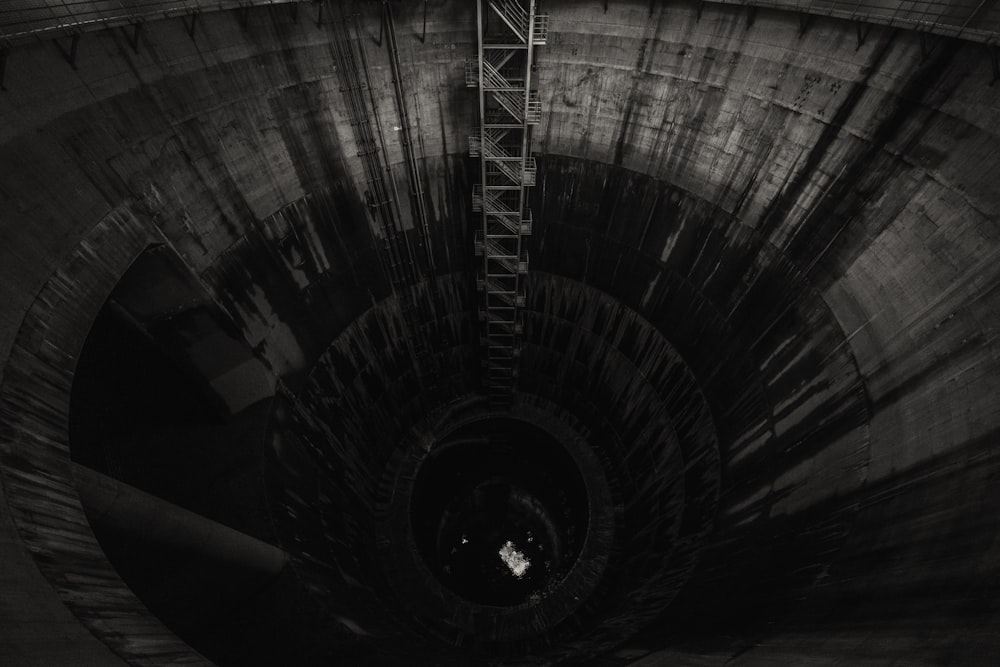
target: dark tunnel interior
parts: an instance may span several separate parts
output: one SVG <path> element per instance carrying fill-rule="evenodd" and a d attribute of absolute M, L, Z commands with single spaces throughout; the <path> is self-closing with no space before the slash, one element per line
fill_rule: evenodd
<path fill-rule="evenodd" d="M 0 556 L 0 664 L 107 665 L 881 665 L 990 665 L 1000 650 L 1000 188 L 1000 86 L 996 85 L 999 3 L 932 3 L 772 3 L 520 0 L 188 2 L 184 9 L 81 1 L 71 10 L 48 0 L 0 12 Z"/>

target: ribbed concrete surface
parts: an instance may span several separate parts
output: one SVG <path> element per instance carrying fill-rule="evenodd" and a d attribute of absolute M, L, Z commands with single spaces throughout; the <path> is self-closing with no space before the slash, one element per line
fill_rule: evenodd
<path fill-rule="evenodd" d="M 675 350 L 704 394 L 718 438 L 711 531 L 692 543 L 692 566 L 659 616 L 638 613 L 623 625 L 651 622 L 610 661 L 781 664 L 981 663 L 999 649 L 997 493 L 1000 357 L 997 347 L 1000 96 L 983 46 L 895 30 L 873 26 L 859 48 L 852 23 L 817 19 L 802 34 L 795 14 L 760 10 L 750 26 L 740 8 L 667 6 L 650 11 L 646 2 L 552 3 L 549 43 L 537 56 L 544 121 L 535 137 L 539 160 L 525 358 L 524 390 L 569 408 L 606 417 L 606 433 L 640 443 L 657 419 L 676 432 L 682 416 L 661 408 L 674 385 L 667 350 Z M 392 448 L 444 395 L 423 392 L 398 341 L 404 323 L 380 266 L 380 239 L 365 210 L 361 167 L 345 108 L 328 27 L 261 8 L 250 13 L 246 33 L 234 13 L 202 14 L 193 41 L 179 19 L 146 23 L 138 54 L 119 30 L 86 33 L 73 71 L 49 41 L 12 49 L 0 106 L 0 378 L 4 500 L 0 657 L 13 664 L 107 664 L 116 658 L 65 609 L 64 602 L 124 659 L 147 664 L 196 658 L 151 618 L 101 559 L 70 482 L 66 428 L 72 371 L 94 315 L 134 257 L 150 242 L 173 249 L 281 382 L 278 393 L 303 399 L 317 388 L 341 399 L 313 427 L 343 436 L 342 460 L 368 440 L 386 448 L 344 482 L 364 516 L 376 503 L 379 469 Z M 451 396 L 474 389 L 476 357 L 469 200 L 472 176 L 463 156 L 476 111 L 464 81 L 463 58 L 475 50 L 474 14 L 462 3 L 432 3 L 423 42 L 421 7 L 395 13 L 411 117 L 419 129 L 440 274 L 414 291 L 433 304 L 435 318 L 424 323 Z M 386 51 L 368 41 L 378 112 L 388 130 L 396 119 Z M 362 22 L 373 41 L 379 33 L 376 12 L 366 7 Z M 389 130 L 390 163 L 402 162 L 398 138 Z M 73 572 L 87 553 L 87 576 Z"/>

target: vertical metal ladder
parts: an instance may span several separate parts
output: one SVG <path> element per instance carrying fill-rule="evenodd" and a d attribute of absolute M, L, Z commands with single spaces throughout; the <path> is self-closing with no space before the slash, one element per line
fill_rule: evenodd
<path fill-rule="evenodd" d="M 535 184 L 536 163 L 530 153 L 532 127 L 540 122 L 541 109 L 537 91 L 532 89 L 534 47 L 546 43 L 549 16 L 536 13 L 536 0 L 524 0 L 526 7 L 516 0 L 477 0 L 478 56 L 467 63 L 466 85 L 479 91 L 479 130 L 470 137 L 470 156 L 480 158 L 480 182 L 473 190 L 473 212 L 481 213 L 475 236 L 475 252 L 482 262 L 477 282 L 480 300 L 481 346 L 486 388 L 492 407 L 499 409 L 509 406 L 517 382 L 525 295 L 524 286 L 529 260 L 525 241 L 532 231 L 532 218 L 528 203 L 528 188 Z"/>

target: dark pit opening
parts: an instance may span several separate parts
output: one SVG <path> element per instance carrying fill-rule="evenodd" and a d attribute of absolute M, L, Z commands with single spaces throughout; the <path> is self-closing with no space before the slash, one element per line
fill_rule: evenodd
<path fill-rule="evenodd" d="M 512 606 L 536 601 L 560 582 L 578 557 L 586 537 L 589 513 L 586 487 L 575 461 L 552 434 L 528 422 L 510 418 L 490 417 L 459 427 L 437 442 L 417 474 L 411 518 L 414 535 L 422 557 L 441 583 L 472 603 L 496 606 Z"/>

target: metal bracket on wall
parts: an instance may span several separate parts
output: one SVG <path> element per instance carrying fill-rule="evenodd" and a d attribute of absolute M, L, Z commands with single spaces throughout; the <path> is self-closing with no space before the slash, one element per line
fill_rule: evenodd
<path fill-rule="evenodd" d="M 423 44 L 426 39 L 427 19 L 427 0 L 424 0 L 423 5 L 423 20 L 422 33 L 418 40 Z"/>
<path fill-rule="evenodd" d="M 921 53 L 921 62 L 924 63 L 933 53 L 936 47 L 936 44 L 930 44 L 927 32 L 922 30 L 923 31 L 919 31 L 919 41 Z"/>
<path fill-rule="evenodd" d="M 1000 48 L 995 44 L 988 44 L 987 47 L 991 61 L 992 71 L 992 78 L 989 85 L 991 86 L 999 80 L 1000 80 Z M 2 84 L 2 79 L 0 79 L 0 84 Z"/>
<path fill-rule="evenodd" d="M 192 39 L 194 39 L 198 16 L 199 16 L 199 12 L 195 11 L 189 15 L 190 21 L 186 18 L 182 17 L 184 24 L 187 29 L 188 36 Z"/>
<path fill-rule="evenodd" d="M 747 21 L 746 28 L 749 29 L 753 25 L 755 18 L 757 10 L 756 6 L 751 4 L 747 4 L 746 7 L 747 17 Z"/>
<path fill-rule="evenodd" d="M 696 21 L 699 22 L 702 17 L 703 8 L 705 3 L 704 0 L 699 0 L 696 7 Z"/>
<path fill-rule="evenodd" d="M 65 59 L 75 71 L 77 69 L 76 62 L 78 51 L 78 47 L 80 39 L 80 33 L 74 33 L 71 37 L 70 46 L 68 50 L 56 39 L 55 43 Z"/>
<path fill-rule="evenodd" d="M 142 30 L 142 22 L 140 21 L 131 24 L 132 29 L 130 34 L 127 34 L 127 39 L 129 45 L 135 53 L 139 52 L 140 35 Z"/>
<path fill-rule="evenodd" d="M 868 35 L 871 29 L 871 25 L 861 20 L 855 20 L 856 28 L 856 32 L 857 42 L 856 51 L 860 49 Z"/>
<path fill-rule="evenodd" d="M 805 12 L 800 11 L 798 12 L 799 24 L 799 32 L 798 34 L 799 38 L 802 38 L 806 32 L 810 24 L 812 19 L 811 15 Z"/>

